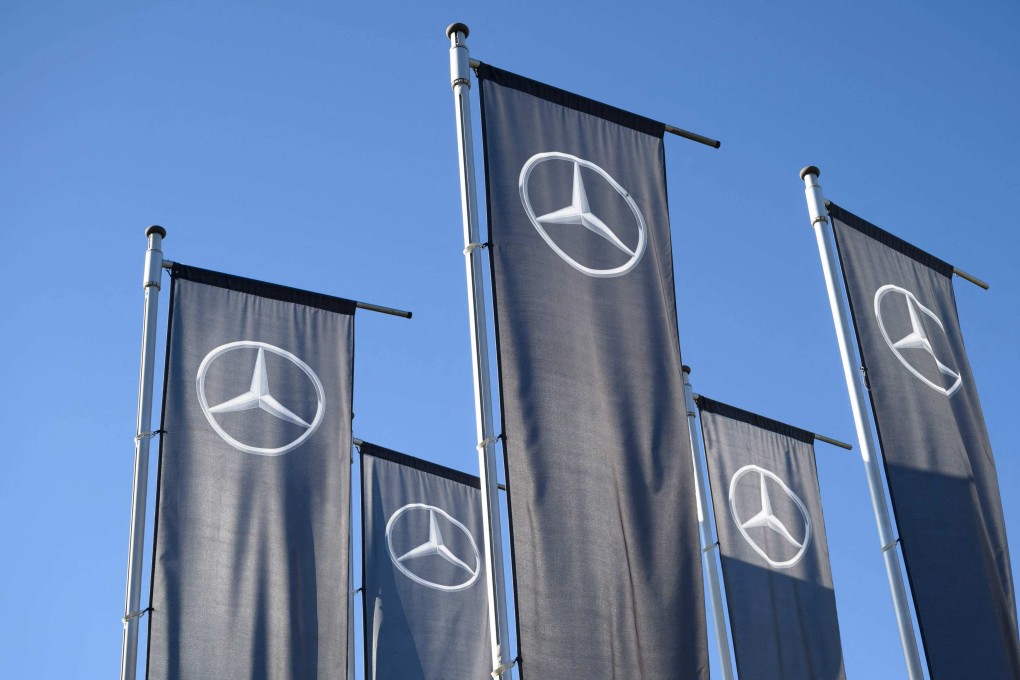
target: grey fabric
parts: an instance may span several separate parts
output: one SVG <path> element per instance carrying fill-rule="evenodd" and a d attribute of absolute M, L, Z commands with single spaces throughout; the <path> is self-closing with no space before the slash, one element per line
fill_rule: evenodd
<path fill-rule="evenodd" d="M 972 373 L 966 355 L 956 307 L 950 267 L 843 210 L 832 205 L 833 221 L 877 424 L 897 523 L 930 671 L 933 678 L 1020 678 L 1020 655 L 1012 574 L 995 466 Z"/>
<path fill-rule="evenodd" d="M 841 680 L 845 678 L 835 600 L 811 435 L 766 420 L 700 399 L 700 411 L 737 669 L 740 680 Z"/>
<path fill-rule="evenodd" d="M 366 443 L 362 447 L 362 508 L 364 527 L 364 557 L 365 677 L 371 680 L 487 680 L 492 667 L 488 628 L 480 493 L 478 479 Z"/>
<path fill-rule="evenodd" d="M 704 603 L 692 466 L 677 332 L 661 126 L 652 135 L 647 120 L 487 67 L 480 69 L 489 218 L 522 680 L 560 680 L 577 676 L 613 680 L 670 680 L 708 677 Z M 579 172 L 591 214 L 583 224 L 560 209 L 579 204 L 574 170 Z M 601 222 L 637 259 L 600 232 Z M 640 252 L 640 224 L 645 225 L 644 252 Z M 594 277 L 577 267 L 600 270 Z"/>
<path fill-rule="evenodd" d="M 249 293 L 174 276 L 155 545 L 148 677 L 154 680 L 312 680 L 341 680 L 347 671 L 349 511 L 353 337 L 353 316 Z M 259 354 L 267 380 L 260 381 Z M 307 373 L 287 353 L 306 365 Z"/>

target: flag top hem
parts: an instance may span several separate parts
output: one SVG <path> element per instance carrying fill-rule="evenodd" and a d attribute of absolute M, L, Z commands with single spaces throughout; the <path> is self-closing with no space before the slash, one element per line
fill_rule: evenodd
<path fill-rule="evenodd" d="M 313 307 L 340 314 L 353 315 L 356 309 L 357 301 L 350 300 L 290 287 L 208 270 L 181 264 L 175 262 L 170 270 L 173 277 L 275 300 Z"/>

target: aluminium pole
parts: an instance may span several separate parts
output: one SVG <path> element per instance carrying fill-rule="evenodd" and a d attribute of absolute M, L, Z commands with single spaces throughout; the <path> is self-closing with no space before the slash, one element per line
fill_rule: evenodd
<path fill-rule="evenodd" d="M 724 612 L 719 574 L 719 543 L 712 538 L 706 494 L 702 492 L 702 483 L 705 479 L 701 447 L 696 434 L 696 419 L 697 411 L 692 386 L 689 378 L 691 369 L 687 365 L 682 366 L 686 412 L 688 420 L 695 478 L 695 490 L 702 551 L 706 564 L 706 571 L 716 639 L 724 680 L 734 680 L 729 641 Z"/>
<path fill-rule="evenodd" d="M 487 563 L 486 585 L 489 604 L 488 619 L 492 651 L 493 677 L 499 678 L 513 665 L 508 663 L 508 625 L 502 549 L 502 537 L 494 433 L 485 303 L 479 231 L 473 143 L 470 112 L 470 58 L 465 40 L 469 32 L 467 25 L 456 23 L 446 29 L 451 42 L 450 55 L 451 78 L 455 101 L 457 126 L 462 214 L 472 350 L 476 423 L 480 472 L 484 547 Z"/>
<path fill-rule="evenodd" d="M 842 288 L 838 279 L 839 265 L 834 251 L 830 224 L 818 178 L 820 171 L 816 166 L 808 166 L 801 170 L 800 177 L 804 181 L 807 204 L 812 226 L 815 232 L 846 382 L 880 540 L 899 630 L 900 639 L 910 680 L 923 680 L 924 676 L 912 622 L 906 588 L 902 574 L 901 559 L 896 547 L 899 540 L 895 538 L 882 480 L 881 462 L 875 454 L 879 450 L 876 445 L 860 372 L 854 368 L 859 365 L 854 354 L 851 325 Z"/>
<path fill-rule="evenodd" d="M 161 244 L 167 232 L 162 227 L 154 225 L 147 228 L 145 233 L 148 239 L 143 280 L 144 300 L 142 346 L 136 429 L 134 469 L 125 606 L 120 680 L 134 680 L 136 675 L 139 619 L 144 612 L 140 610 L 140 602 L 146 514 L 150 439 L 154 434 L 151 430 L 157 317 L 163 258 Z"/>

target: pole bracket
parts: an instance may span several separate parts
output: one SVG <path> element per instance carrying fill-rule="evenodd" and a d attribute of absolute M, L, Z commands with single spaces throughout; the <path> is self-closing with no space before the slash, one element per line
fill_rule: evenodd
<path fill-rule="evenodd" d="M 719 541 L 717 540 L 702 549 L 703 554 L 706 554 L 720 546 Z"/>
<path fill-rule="evenodd" d="M 503 438 L 503 434 L 499 434 L 488 438 L 478 443 L 476 447 L 478 450 L 482 450 L 486 449 L 489 445 L 497 442 Z"/>
<path fill-rule="evenodd" d="M 518 657 L 495 668 L 490 674 L 494 679 L 499 680 L 503 674 L 515 667 L 519 661 L 519 657 Z"/>
<path fill-rule="evenodd" d="M 165 430 L 157 430 L 153 431 L 140 433 L 134 437 L 136 443 L 141 441 L 145 439 L 150 439 L 158 435 L 165 434 Z"/>
<path fill-rule="evenodd" d="M 829 220 L 826 215 L 819 215 L 812 220 L 812 227 L 813 227 L 820 223 L 828 224 Z"/>
<path fill-rule="evenodd" d="M 152 607 L 147 607 L 145 609 L 133 612 L 127 615 L 122 618 L 122 623 L 126 626 L 133 620 L 137 619 L 152 611 Z"/>
<path fill-rule="evenodd" d="M 900 543 L 900 539 L 897 538 L 892 541 L 881 548 L 881 552 L 884 553 L 893 548 Z"/>
<path fill-rule="evenodd" d="M 470 243 L 465 247 L 463 251 L 464 255 L 469 255 L 476 250 L 484 249 L 488 247 L 489 243 Z"/>

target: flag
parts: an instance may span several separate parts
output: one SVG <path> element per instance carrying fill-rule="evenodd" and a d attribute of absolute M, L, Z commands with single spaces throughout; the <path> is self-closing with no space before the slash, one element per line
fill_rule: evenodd
<path fill-rule="evenodd" d="M 845 676 L 833 586 L 815 462 L 812 433 L 700 396 L 697 402 L 700 413 L 736 662 L 740 680 L 843 680 Z"/>
<path fill-rule="evenodd" d="M 994 461 L 974 381 L 964 347 L 952 284 L 953 267 L 831 203 L 829 208 L 872 403 L 903 553 L 930 671 L 934 678 L 1020 678 L 1020 655 L 1012 574 Z"/>
<path fill-rule="evenodd" d="M 661 124 L 483 64 L 479 67 L 492 269 L 521 671 L 522 680 L 558 680 L 579 675 L 622 680 L 708 678 L 707 649 L 694 480 L 679 354 Z"/>
<path fill-rule="evenodd" d="M 160 457 L 147 676 L 153 680 L 344 679 L 347 673 L 349 513 L 354 302 L 174 264 Z"/>
<path fill-rule="evenodd" d="M 464 473 L 365 442 L 360 446 L 362 466 L 362 502 L 364 561 L 363 590 L 366 676 L 367 680 L 484 680 L 491 671 L 479 479 Z"/>

